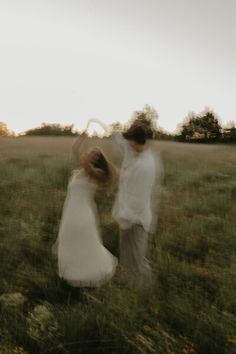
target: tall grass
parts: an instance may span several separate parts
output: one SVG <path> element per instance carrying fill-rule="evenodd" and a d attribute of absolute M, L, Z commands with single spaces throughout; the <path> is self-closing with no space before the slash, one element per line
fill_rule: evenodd
<path fill-rule="evenodd" d="M 69 155 L 72 138 L 30 138 L 0 139 L 0 257 L 1 261 L 0 276 L 0 353 L 72 353 L 188 353 L 221 354 L 236 353 L 236 189 L 236 152 L 235 147 L 194 145 L 171 143 L 157 143 L 156 147 L 161 153 L 165 170 L 165 175 L 156 233 L 150 241 L 149 253 L 154 273 L 154 283 L 151 289 L 141 288 L 119 270 L 111 281 L 98 289 L 73 289 L 57 277 L 56 261 L 51 254 L 51 248 L 56 239 L 69 176 L 74 164 Z M 104 243 L 115 255 L 119 255 L 118 228 L 110 215 L 114 194 L 104 196 L 100 194 L 96 196 L 101 222 L 101 227 Z M 116 162 L 120 160 L 118 153 L 108 140 L 91 142 L 87 144 L 101 144 L 108 156 Z M 13 294 L 24 295 L 24 301 L 19 299 Z"/>

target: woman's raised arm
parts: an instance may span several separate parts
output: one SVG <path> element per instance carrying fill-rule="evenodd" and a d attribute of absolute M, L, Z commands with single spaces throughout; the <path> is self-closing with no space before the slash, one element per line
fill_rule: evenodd
<path fill-rule="evenodd" d="M 88 120 L 87 129 L 90 123 L 96 123 L 102 127 L 104 131 L 108 134 L 110 134 L 111 130 L 111 128 L 106 124 L 98 119 L 94 118 L 92 118 Z"/>
<path fill-rule="evenodd" d="M 80 159 L 81 153 L 81 146 L 84 141 L 87 137 L 87 133 L 85 129 L 73 143 L 72 146 L 72 152 L 74 156 L 75 157 Z"/>

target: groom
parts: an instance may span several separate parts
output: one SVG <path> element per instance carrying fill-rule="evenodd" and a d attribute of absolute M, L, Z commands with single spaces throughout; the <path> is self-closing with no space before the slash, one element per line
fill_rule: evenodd
<path fill-rule="evenodd" d="M 138 278 L 148 282 L 151 280 L 151 269 L 146 257 L 148 242 L 148 234 L 150 230 L 153 216 L 152 213 L 151 200 L 155 177 L 155 160 L 152 152 L 147 143 L 147 133 L 145 125 L 141 124 L 133 124 L 126 133 L 113 132 L 112 137 L 119 146 L 124 156 L 121 168 L 118 193 L 113 207 L 112 214 L 114 218 L 118 223 L 120 228 L 120 263 L 122 267 L 133 274 L 138 276 Z"/>
<path fill-rule="evenodd" d="M 119 187 L 115 202 L 112 211 L 113 218 L 118 222 L 120 229 L 120 263 L 123 268 L 147 283 L 151 281 L 152 272 L 146 257 L 148 242 L 148 235 L 151 230 L 155 222 L 155 215 L 153 215 L 153 206 L 157 207 L 156 191 L 152 197 L 154 190 L 154 185 L 160 185 L 161 177 L 161 165 L 158 159 L 154 158 L 152 151 L 148 145 L 147 140 L 147 134 L 146 125 L 134 123 L 125 133 L 113 132 L 111 136 L 114 141 L 118 144 L 123 155 L 123 160 L 120 173 Z M 98 123 L 109 135 L 110 132 L 109 127 L 98 119 L 89 119 L 88 125 L 92 122 Z"/>

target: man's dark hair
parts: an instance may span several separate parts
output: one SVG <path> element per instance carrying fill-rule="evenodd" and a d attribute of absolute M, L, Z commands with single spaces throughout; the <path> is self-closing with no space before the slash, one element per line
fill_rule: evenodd
<path fill-rule="evenodd" d="M 123 137 L 128 140 L 131 140 L 135 142 L 140 145 L 144 145 L 146 143 L 147 135 L 147 129 L 145 125 L 143 124 L 134 124 L 125 132 L 123 133 Z"/>

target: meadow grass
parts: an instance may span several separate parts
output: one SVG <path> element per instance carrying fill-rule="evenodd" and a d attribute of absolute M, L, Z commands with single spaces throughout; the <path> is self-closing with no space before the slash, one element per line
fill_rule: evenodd
<path fill-rule="evenodd" d="M 56 261 L 52 255 L 51 249 L 56 239 L 69 176 L 76 163 L 71 159 L 70 150 L 73 138 L 0 138 L 0 257 L 1 261 L 0 276 L 0 353 L 51 353 L 55 354 L 98 353 L 169 353 L 236 354 L 236 160 L 236 148 L 232 146 L 216 145 L 193 145 L 169 142 L 156 142 L 155 147 L 161 154 L 165 172 L 156 233 L 150 240 L 149 256 L 154 273 L 154 282 L 151 289 L 141 288 L 119 269 L 111 281 L 98 289 L 80 289 L 72 288 L 58 278 Z M 105 246 L 118 257 L 119 252 L 118 227 L 111 217 L 110 213 L 114 197 L 115 192 L 108 194 L 98 193 L 96 197 L 101 223 L 101 230 Z M 121 156 L 109 140 L 90 139 L 84 149 L 94 144 L 101 146 L 112 161 L 119 165 Z"/>

